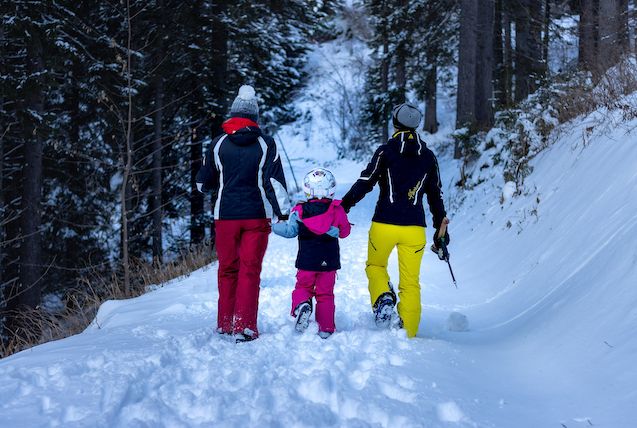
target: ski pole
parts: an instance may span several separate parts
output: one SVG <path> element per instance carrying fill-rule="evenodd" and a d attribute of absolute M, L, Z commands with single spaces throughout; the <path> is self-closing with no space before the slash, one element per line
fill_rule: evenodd
<path fill-rule="evenodd" d="M 442 242 L 442 248 L 444 256 L 444 260 L 447 262 L 453 282 L 455 288 L 458 288 L 454 273 L 450 264 L 449 257 L 449 253 L 444 242 Z"/>

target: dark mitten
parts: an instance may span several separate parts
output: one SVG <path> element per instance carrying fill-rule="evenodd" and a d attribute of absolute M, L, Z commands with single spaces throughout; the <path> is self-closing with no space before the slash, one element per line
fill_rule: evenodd
<path fill-rule="evenodd" d="M 439 237 L 439 229 L 436 229 L 434 237 L 434 243 L 435 247 L 440 248 L 442 247 L 442 243 L 444 242 L 445 246 L 449 245 L 450 241 L 449 233 L 446 230 L 443 238 Z"/>

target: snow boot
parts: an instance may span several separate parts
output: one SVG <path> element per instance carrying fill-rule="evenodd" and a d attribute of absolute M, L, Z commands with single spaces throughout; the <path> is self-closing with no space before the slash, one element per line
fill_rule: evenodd
<path fill-rule="evenodd" d="M 242 343 L 251 341 L 257 339 L 255 332 L 248 328 L 245 328 L 244 331 L 235 335 L 235 343 Z"/>
<path fill-rule="evenodd" d="M 296 307 L 295 312 L 296 317 L 295 330 L 300 333 L 302 333 L 308 328 L 312 311 L 312 306 L 311 301 L 307 301 L 301 303 Z"/>
<path fill-rule="evenodd" d="M 381 294 L 376 301 L 373 308 L 374 309 L 375 321 L 376 326 L 380 328 L 388 328 L 392 326 L 392 318 L 396 319 L 394 309 L 397 301 L 395 293 L 392 291 Z"/>
<path fill-rule="evenodd" d="M 333 333 L 331 332 L 323 331 L 319 331 L 318 334 L 319 337 L 323 339 L 326 339 L 330 337 Z"/>
<path fill-rule="evenodd" d="M 391 328 L 394 329 L 402 329 L 404 328 L 404 324 L 402 318 L 396 313 L 395 312 L 392 316 L 391 323 Z"/>

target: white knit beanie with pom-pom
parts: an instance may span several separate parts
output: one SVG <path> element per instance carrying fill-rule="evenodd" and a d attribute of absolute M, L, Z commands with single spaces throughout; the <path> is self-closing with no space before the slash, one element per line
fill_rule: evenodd
<path fill-rule="evenodd" d="M 253 87 L 249 85 L 242 85 L 239 90 L 238 95 L 233 102 L 230 111 L 230 117 L 239 117 L 249 119 L 257 123 L 259 116 L 259 110 L 255 91 Z"/>

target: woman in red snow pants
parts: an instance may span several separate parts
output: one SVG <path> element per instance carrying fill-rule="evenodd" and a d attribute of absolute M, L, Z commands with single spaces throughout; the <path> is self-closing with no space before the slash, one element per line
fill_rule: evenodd
<path fill-rule="evenodd" d="M 274 140 L 262 133 L 257 123 L 258 111 L 254 90 L 248 86 L 242 86 L 232 106 L 229 119 L 222 126 L 224 133 L 212 140 L 196 179 L 199 190 L 203 192 L 212 191 L 214 208 L 216 243 L 219 266 L 218 273 L 219 298 L 218 302 L 217 329 L 220 333 L 234 335 L 237 341 L 248 341 L 258 338 L 257 317 L 262 263 L 271 230 L 271 220 L 275 215 L 279 219 L 286 219 L 289 212 L 289 201 L 281 162 Z"/>
<path fill-rule="evenodd" d="M 260 277 L 263 258 L 267 247 L 270 230 L 269 219 L 253 219 L 251 220 L 217 220 L 215 224 L 217 253 L 219 262 L 218 279 L 219 296 L 218 307 L 217 325 L 220 332 L 230 334 L 248 334 L 246 330 L 253 332 L 253 336 L 258 334 L 257 323 L 257 315 L 260 284 Z"/>

